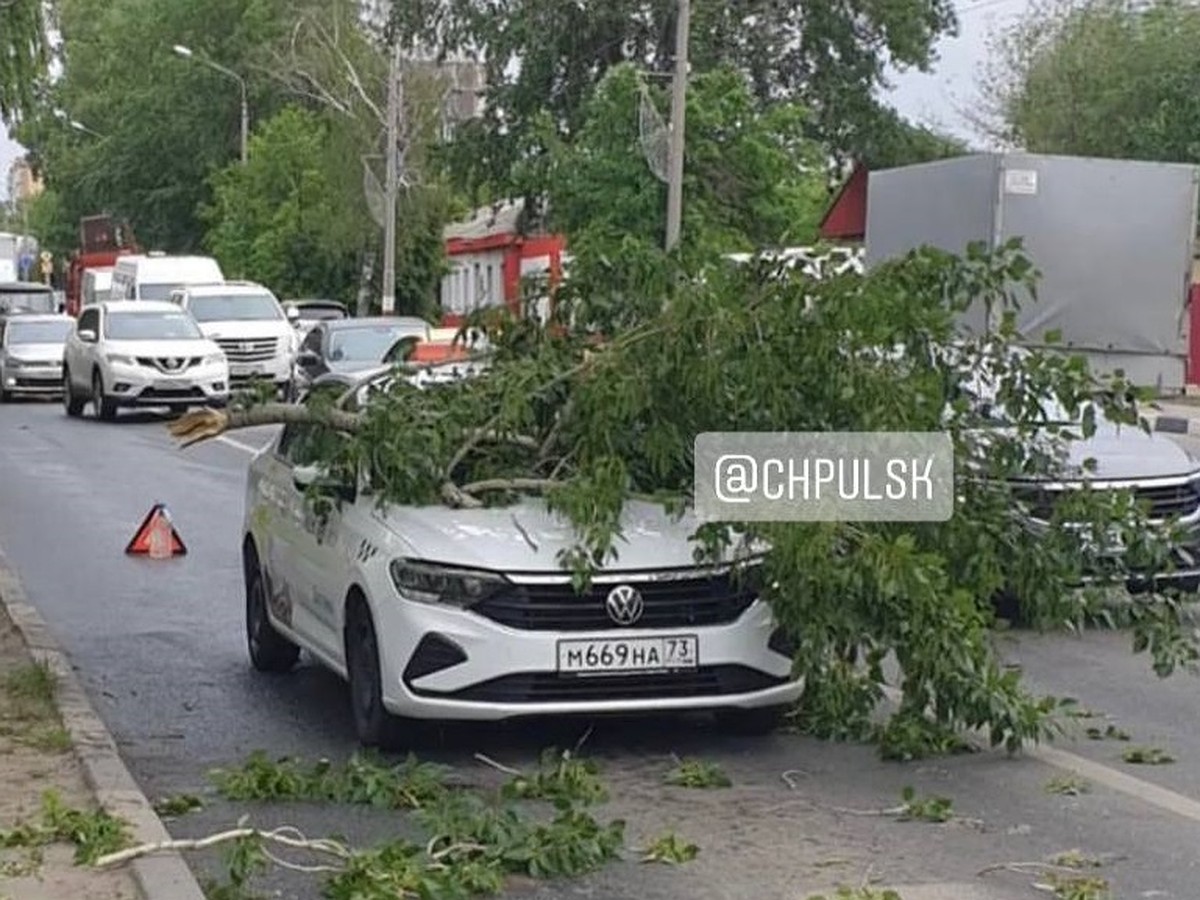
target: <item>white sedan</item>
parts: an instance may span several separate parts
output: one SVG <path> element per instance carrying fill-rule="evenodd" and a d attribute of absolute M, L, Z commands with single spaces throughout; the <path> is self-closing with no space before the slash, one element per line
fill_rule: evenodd
<path fill-rule="evenodd" d="M 249 653 L 254 666 L 261 671 L 290 671 L 302 649 L 349 682 L 357 737 L 366 745 L 403 743 L 403 719 L 495 720 L 532 715 L 714 711 L 727 725 L 750 733 L 769 730 L 801 694 L 803 683 L 793 675 L 792 645 L 755 589 L 753 558 L 702 568 L 695 563 L 694 520 L 676 521 L 657 505 L 636 502 L 627 507 L 619 559 L 596 576 L 590 590 L 577 594 L 557 555 L 574 543 L 571 527 L 534 498 L 507 507 L 478 510 L 408 505 L 379 510 L 365 483 L 321 486 L 344 501 L 322 515 L 305 498 L 305 488 L 324 478 L 305 456 L 304 426 L 287 426 L 250 464 L 245 505 L 243 552 Z"/>

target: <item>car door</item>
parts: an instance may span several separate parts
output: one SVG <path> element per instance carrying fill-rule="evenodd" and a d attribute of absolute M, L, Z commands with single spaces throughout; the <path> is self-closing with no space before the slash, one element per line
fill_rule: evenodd
<path fill-rule="evenodd" d="M 72 384 L 79 390 L 90 388 L 91 374 L 93 363 L 93 351 L 97 344 L 100 331 L 100 313 L 98 308 L 85 309 L 79 316 L 74 334 L 69 338 L 64 353 Z M 79 335 L 86 331 L 90 331 L 98 337 L 92 341 L 84 341 Z"/>
<path fill-rule="evenodd" d="M 289 426 L 296 429 L 280 460 L 288 469 L 286 477 L 275 479 L 282 505 L 281 516 L 287 521 L 288 548 L 280 569 L 288 583 L 288 593 L 293 605 L 294 627 L 319 649 L 335 659 L 340 659 L 342 650 L 340 610 L 349 582 L 350 557 L 342 535 L 342 516 L 336 497 L 323 491 L 311 500 L 305 487 L 296 481 L 296 468 L 316 461 L 312 443 L 317 433 L 313 426 Z M 353 502 L 352 495 L 345 494 L 342 502 Z"/>

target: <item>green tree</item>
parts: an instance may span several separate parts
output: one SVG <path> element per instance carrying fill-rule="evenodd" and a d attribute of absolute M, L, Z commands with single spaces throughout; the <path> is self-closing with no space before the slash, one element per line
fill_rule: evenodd
<path fill-rule="evenodd" d="M 321 296 L 334 284 L 342 289 L 340 299 L 352 300 L 349 290 L 357 281 L 355 252 L 359 249 L 354 235 L 344 235 L 334 224 L 341 220 L 334 207 L 337 199 L 326 178 L 330 155 L 329 124 L 314 113 L 287 107 L 263 125 L 253 137 L 249 162 L 243 166 L 239 162 L 217 172 L 213 178 L 213 203 L 203 211 L 203 219 L 211 225 L 204 242 L 230 277 L 247 278 L 270 285 L 281 296 Z"/>
<path fill-rule="evenodd" d="M 1132 6 L 1118 0 L 1089 0 L 1081 5 L 1057 2 L 1042 6 L 994 40 L 992 67 L 982 87 L 991 115 L 983 124 L 995 135 L 1034 152 L 1186 162 L 1200 162 L 1200 60 L 1195 52 L 1200 38 L 1200 9 L 1170 0 Z"/>
<path fill-rule="evenodd" d="M 865 129 L 858 155 L 869 170 L 873 170 L 904 166 L 964 155 L 970 152 L 970 145 L 965 141 L 925 126 L 916 125 L 903 119 L 895 110 L 880 108 L 870 127 Z"/>
<path fill-rule="evenodd" d="M 676 0 L 625 0 L 584 5 L 573 0 L 453 0 L 447 4 L 429 1 L 394 4 L 394 30 L 404 37 L 413 36 L 438 49 L 480 51 L 487 64 L 488 106 L 484 119 L 464 133 L 455 162 L 458 172 L 474 184 L 507 185 L 510 168 L 529 150 L 540 112 L 547 111 L 563 135 L 571 136 L 583 125 L 587 97 L 612 66 L 628 61 L 660 76 L 672 70 Z M 956 27 L 951 3 L 940 0 L 902 0 L 896 3 L 858 5 L 773 3 L 766 0 L 693 0 L 690 57 L 695 73 L 730 65 L 747 75 L 757 101 L 763 105 L 782 99 L 796 101 L 811 109 L 810 132 L 836 152 L 856 154 L 878 109 L 874 94 L 889 61 L 901 66 L 928 67 L 936 37 Z"/>
<path fill-rule="evenodd" d="M 763 111 L 757 107 L 745 77 L 732 69 L 724 68 L 695 75 L 688 97 L 682 237 L 684 253 L 693 258 L 811 242 L 826 201 L 823 156 L 819 147 L 805 136 L 806 114 L 797 104 L 776 104 Z M 643 95 L 659 109 L 666 109 L 664 91 L 645 85 L 634 67 L 623 64 L 610 70 L 587 105 L 578 134 L 570 143 L 557 139 L 551 122 L 542 123 L 550 153 L 521 172 L 530 190 L 546 185 L 551 227 L 566 234 L 573 256 L 572 277 L 590 286 L 589 305 L 596 315 L 602 306 L 624 317 L 658 295 L 643 280 L 655 272 L 663 272 L 666 185 L 652 173 L 639 139 L 638 108 Z"/>
<path fill-rule="evenodd" d="M 42 80 L 49 57 L 45 23 L 45 5 L 42 0 L 6 0 L 0 3 L 0 120 L 7 122 L 19 122 L 34 102 L 36 85 Z"/>

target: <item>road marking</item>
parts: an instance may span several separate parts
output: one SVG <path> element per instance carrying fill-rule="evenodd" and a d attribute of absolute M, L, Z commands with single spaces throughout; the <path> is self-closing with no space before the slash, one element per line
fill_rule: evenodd
<path fill-rule="evenodd" d="M 1098 762 L 1059 748 L 1042 745 L 1029 745 L 1022 748 L 1023 755 L 1060 769 L 1074 773 L 1163 810 L 1200 823 L 1200 801 Z M 886 684 L 882 690 L 889 700 L 899 703 L 903 695 L 901 691 Z"/>
<path fill-rule="evenodd" d="M 265 448 L 267 444 L 262 445 L 262 447 L 256 447 L 242 442 L 224 435 L 217 435 L 216 440 L 252 455 L 259 453 L 261 449 Z"/>

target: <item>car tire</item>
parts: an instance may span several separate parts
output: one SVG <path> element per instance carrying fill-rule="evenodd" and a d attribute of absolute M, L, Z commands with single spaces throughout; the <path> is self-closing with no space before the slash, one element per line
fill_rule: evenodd
<path fill-rule="evenodd" d="M 255 669 L 261 672 L 281 673 L 290 671 L 299 659 L 300 648 L 278 632 L 271 623 L 268 616 L 266 583 L 257 559 L 252 557 L 246 561 L 245 570 L 246 618 L 247 643 L 251 662 Z"/>
<path fill-rule="evenodd" d="M 62 393 L 64 409 L 67 416 L 76 418 L 81 416 L 87 400 L 78 397 L 73 388 L 69 372 L 64 371 L 63 388 Z"/>
<path fill-rule="evenodd" d="M 98 369 L 93 373 L 92 386 L 92 401 L 96 417 L 103 421 L 113 421 L 116 417 L 116 403 L 105 395 L 102 377 Z"/>
<path fill-rule="evenodd" d="M 764 736 L 773 732 L 779 728 L 790 708 L 787 704 L 748 709 L 732 708 L 715 711 L 715 718 L 718 726 L 721 730 L 740 735 L 751 736 Z"/>
<path fill-rule="evenodd" d="M 357 737 L 364 747 L 391 750 L 403 749 L 404 740 L 402 720 L 388 712 L 383 704 L 381 674 L 376 633 L 369 608 L 361 597 L 354 597 L 348 604 L 345 627 L 345 654 L 352 714 Z"/>

